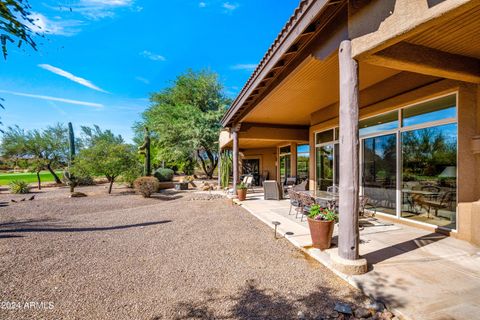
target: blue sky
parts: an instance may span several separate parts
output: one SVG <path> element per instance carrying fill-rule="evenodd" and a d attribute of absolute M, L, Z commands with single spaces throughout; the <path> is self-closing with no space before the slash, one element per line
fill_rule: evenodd
<path fill-rule="evenodd" d="M 1 61 L 0 96 L 5 99 L 5 110 L 0 111 L 0 116 L 4 127 L 17 124 L 26 129 L 42 128 L 57 122 L 73 122 L 75 127 L 96 124 L 120 134 L 129 142 L 132 137 L 132 125 L 148 105 L 149 94 L 163 88 L 180 73 L 189 68 L 196 69 L 208 68 L 218 73 L 228 95 L 234 98 L 298 4 L 298 0 L 270 0 L 208 1 L 176 0 L 172 1 L 156 0 L 30 0 L 33 15 L 45 36 L 37 39 L 38 51 L 10 46 L 7 61 Z"/>

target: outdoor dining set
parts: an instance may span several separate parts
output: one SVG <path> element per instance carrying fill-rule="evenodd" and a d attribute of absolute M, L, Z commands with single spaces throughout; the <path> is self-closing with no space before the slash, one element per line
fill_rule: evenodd
<path fill-rule="evenodd" d="M 318 190 L 307 190 L 308 181 L 306 180 L 298 184 L 290 183 L 297 180 L 287 178 L 286 183 L 282 186 L 275 180 L 264 181 L 264 194 L 265 200 L 282 200 L 286 194 L 290 202 L 289 216 L 294 208 L 295 212 L 295 219 L 300 216 L 301 222 L 309 213 L 311 205 L 317 204 L 324 208 L 327 208 L 338 212 L 339 198 L 339 191 L 338 186 L 329 186 L 326 191 Z M 368 197 L 364 196 L 359 196 L 359 211 L 360 215 L 365 215 L 365 208 L 369 201 Z"/>

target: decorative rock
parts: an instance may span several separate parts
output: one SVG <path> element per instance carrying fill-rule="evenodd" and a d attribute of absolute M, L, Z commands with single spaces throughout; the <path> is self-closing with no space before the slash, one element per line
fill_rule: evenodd
<path fill-rule="evenodd" d="M 352 313 L 352 309 L 350 305 L 342 303 L 336 303 L 334 309 L 336 311 L 345 314 L 351 315 Z"/>
<path fill-rule="evenodd" d="M 381 314 L 381 319 L 386 320 L 391 320 L 393 318 L 393 314 L 390 312 L 386 310 Z"/>
<path fill-rule="evenodd" d="M 88 196 L 84 193 L 80 192 L 74 192 L 70 194 L 70 198 L 86 197 Z"/>
<path fill-rule="evenodd" d="M 357 308 L 354 312 L 354 316 L 358 318 L 368 318 L 372 316 L 372 314 L 368 309 L 364 308 Z"/>
<path fill-rule="evenodd" d="M 330 314 L 330 318 L 337 318 L 339 315 L 340 314 L 336 311 L 334 311 Z"/>
<path fill-rule="evenodd" d="M 298 311 L 297 316 L 297 317 L 299 320 L 303 320 L 306 319 L 305 315 L 302 311 Z"/>

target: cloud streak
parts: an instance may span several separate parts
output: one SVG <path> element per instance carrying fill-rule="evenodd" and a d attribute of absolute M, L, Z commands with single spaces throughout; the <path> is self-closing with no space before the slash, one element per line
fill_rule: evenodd
<path fill-rule="evenodd" d="M 147 50 L 145 50 L 139 54 L 151 60 L 156 61 L 166 61 L 166 58 L 164 56 L 154 53 L 151 52 Z"/>
<path fill-rule="evenodd" d="M 107 93 L 109 93 L 95 85 L 90 81 L 86 79 L 76 76 L 69 72 L 53 66 L 48 64 L 39 64 L 38 66 L 41 68 L 68 79 L 72 81 L 81 85 L 100 92 Z"/>
<path fill-rule="evenodd" d="M 12 94 L 12 95 L 32 98 L 44 100 L 51 101 L 61 102 L 69 104 L 78 105 L 97 108 L 102 108 L 105 106 L 102 104 L 89 102 L 77 100 L 61 98 L 43 95 L 32 94 L 26 93 L 17 92 L 5 90 L 0 90 L 0 93 Z"/>
<path fill-rule="evenodd" d="M 253 71 L 256 69 L 257 65 L 255 64 L 237 64 L 230 67 L 232 68 L 230 69 L 234 70 L 238 70 Z"/>

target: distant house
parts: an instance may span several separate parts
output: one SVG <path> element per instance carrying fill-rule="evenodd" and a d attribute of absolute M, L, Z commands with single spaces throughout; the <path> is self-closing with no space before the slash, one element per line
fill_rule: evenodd
<path fill-rule="evenodd" d="M 308 178 L 311 190 L 326 190 L 331 186 L 340 185 L 343 177 L 356 186 L 353 175 L 358 167 L 358 192 L 368 197 L 379 216 L 398 222 L 445 233 L 480 245 L 480 204 L 475 204 L 480 198 L 480 2 L 465 0 L 346 1 L 338 0 L 303 0 L 263 58 L 221 121 L 224 128 L 220 138 L 220 148 L 238 154 L 237 174 L 250 173 L 283 183 L 289 177 Z M 340 187 L 340 199 L 347 197 Z M 343 158 L 343 168 L 351 172 L 341 172 Z"/>

